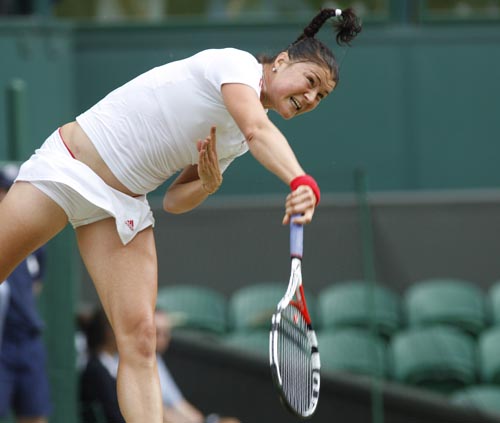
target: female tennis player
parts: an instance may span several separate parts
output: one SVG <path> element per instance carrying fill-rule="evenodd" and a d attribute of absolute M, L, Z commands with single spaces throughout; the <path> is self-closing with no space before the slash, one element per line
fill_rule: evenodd
<path fill-rule="evenodd" d="M 333 18 L 338 43 L 348 43 L 361 29 L 353 10 L 324 9 L 313 19 L 296 41 L 275 56 L 256 58 L 249 53 L 235 49 L 206 50 L 188 58 L 152 69 L 115 90 L 71 122 L 55 131 L 21 168 L 16 182 L 0 206 L 0 280 L 4 280 L 20 261 L 63 229 L 69 221 L 75 229 L 79 249 L 116 336 L 120 358 L 117 387 L 120 406 L 124 417 L 130 423 L 161 423 L 162 407 L 155 353 L 155 332 L 154 315 L 157 287 L 157 260 L 152 227 L 155 221 L 145 196 L 177 172 L 181 171 L 165 193 L 163 204 L 165 210 L 172 213 L 181 213 L 194 208 L 220 187 L 223 172 L 234 159 L 249 150 L 258 162 L 292 188 L 286 199 L 283 223 L 288 223 L 292 214 L 300 214 L 297 223 L 310 223 L 321 193 L 314 179 L 303 170 L 284 136 L 268 118 L 265 109 L 273 109 L 286 120 L 315 109 L 323 98 L 333 91 L 338 81 L 338 69 L 332 51 L 314 37 L 326 21 Z"/>

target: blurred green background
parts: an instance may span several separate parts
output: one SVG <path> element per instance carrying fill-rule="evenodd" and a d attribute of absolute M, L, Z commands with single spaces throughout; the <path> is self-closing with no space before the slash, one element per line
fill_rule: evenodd
<path fill-rule="evenodd" d="M 319 7 L 355 7 L 364 20 L 363 32 L 350 48 L 338 48 L 326 27 L 319 37 L 331 45 L 340 63 L 341 80 L 337 90 L 314 113 L 284 123 L 271 113 L 271 117 L 287 136 L 305 168 L 316 177 L 324 193 L 352 192 L 352 171 L 362 167 L 370 176 L 370 188 L 377 191 L 494 188 L 500 186 L 500 82 L 500 2 L 496 0 L 457 1 L 449 0 L 367 0 L 363 1 L 279 0 L 114 0 L 43 0 L 23 1 L 1 0 L 0 8 L 0 160 L 25 160 L 55 128 L 71 120 L 114 88 L 151 67 L 186 57 L 201 49 L 232 46 L 255 53 L 280 51 L 298 36 L 304 26 Z M 40 303 L 47 325 L 46 338 L 50 353 L 51 378 L 56 406 L 51 423 L 71 423 L 76 421 L 73 327 L 72 319 L 78 299 L 79 263 L 75 256 L 73 236 L 69 228 L 51 242 L 50 268 L 47 286 Z M 227 171 L 220 195 L 234 196 L 284 193 L 283 185 L 255 163 L 249 155 Z"/>

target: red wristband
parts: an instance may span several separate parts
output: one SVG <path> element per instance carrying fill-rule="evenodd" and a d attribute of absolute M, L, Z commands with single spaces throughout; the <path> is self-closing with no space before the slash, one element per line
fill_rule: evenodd
<path fill-rule="evenodd" d="M 316 205 L 318 205 L 320 201 L 321 193 L 320 195 L 320 190 L 318 185 L 314 178 L 312 176 L 305 174 L 307 175 L 302 175 L 294 178 L 290 183 L 290 187 L 292 191 L 296 190 L 299 186 L 304 185 L 309 186 L 313 191 L 315 195 L 316 199 Z"/>

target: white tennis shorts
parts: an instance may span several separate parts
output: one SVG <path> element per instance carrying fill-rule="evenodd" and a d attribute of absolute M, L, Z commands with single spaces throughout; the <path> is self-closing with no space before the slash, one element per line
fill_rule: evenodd
<path fill-rule="evenodd" d="M 154 218 L 149 204 L 145 195 L 134 197 L 125 194 L 109 186 L 91 169 L 83 163 L 73 158 L 61 138 L 59 130 L 56 130 L 44 143 L 21 167 L 16 180 L 30 182 L 57 203 L 65 211 L 71 224 L 75 228 L 111 217 L 115 219 L 117 230 L 121 240 L 124 245 L 131 241 L 137 233 L 150 226 L 154 226 Z"/>

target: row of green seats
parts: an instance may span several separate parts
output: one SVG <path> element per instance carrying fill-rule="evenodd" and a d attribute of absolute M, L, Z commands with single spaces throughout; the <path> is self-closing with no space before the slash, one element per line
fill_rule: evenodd
<path fill-rule="evenodd" d="M 458 328 L 469 334 L 477 336 L 489 327 L 500 323 L 500 283 L 493 284 L 488 292 L 484 292 L 471 282 L 457 279 L 429 279 L 416 282 L 401 295 L 391 290 L 382 284 L 362 281 L 346 281 L 332 284 L 314 294 L 306 288 L 306 296 L 315 329 L 351 327 L 369 328 L 388 339 L 405 327 L 423 327 L 439 324 L 447 324 Z M 270 282 L 261 282 L 238 289 L 228 297 L 213 289 L 197 285 L 174 285 L 161 287 L 158 294 L 158 307 L 163 308 L 175 317 L 176 326 L 222 334 L 232 331 L 254 330 L 269 327 L 271 315 L 286 289 L 286 283 Z"/>

